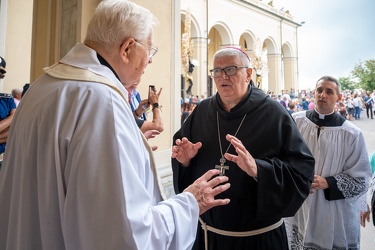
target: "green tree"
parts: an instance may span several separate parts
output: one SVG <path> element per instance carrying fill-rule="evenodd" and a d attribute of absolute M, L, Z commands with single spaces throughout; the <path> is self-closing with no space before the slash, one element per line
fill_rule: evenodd
<path fill-rule="evenodd" d="M 375 60 L 373 59 L 371 60 L 367 60 L 364 62 L 359 62 L 351 72 L 352 76 L 354 77 L 357 82 L 359 87 L 368 91 L 371 91 L 375 89 Z"/>
<path fill-rule="evenodd" d="M 341 86 L 341 90 L 343 91 L 344 90 L 350 90 L 351 92 L 355 89 L 358 88 L 358 84 L 355 83 L 351 78 L 352 77 L 341 77 L 338 79 L 338 83 L 339 82 Z"/>

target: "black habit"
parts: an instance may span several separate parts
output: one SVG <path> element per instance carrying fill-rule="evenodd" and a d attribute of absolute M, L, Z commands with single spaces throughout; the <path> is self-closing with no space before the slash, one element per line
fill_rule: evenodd
<path fill-rule="evenodd" d="M 182 167 L 177 160 L 172 159 L 174 186 L 176 193 L 182 192 L 185 188 L 210 169 L 220 164 L 221 155 L 218 136 L 217 115 L 218 113 L 221 140 L 223 153 L 228 149 L 229 142 L 224 138 L 228 134 L 234 135 L 246 113 L 247 115 L 236 137 L 240 140 L 256 161 L 258 169 L 258 181 L 249 176 L 234 163 L 227 160 L 225 164 L 230 168 L 224 174 L 229 177 L 230 189 L 217 196 L 217 198 L 230 198 L 231 202 L 227 205 L 213 208 L 205 213 L 201 217 L 208 225 L 221 229 L 231 231 L 247 231 L 262 228 L 273 224 L 285 217 L 293 216 L 308 196 L 314 173 L 314 159 L 298 130 L 292 118 L 284 107 L 257 88 L 249 85 L 249 90 L 247 96 L 229 112 L 225 111 L 220 104 L 220 96 L 217 94 L 200 102 L 179 130 L 174 136 L 173 141 L 186 137 L 193 143 L 202 142 L 202 147 L 187 168 Z M 287 237 L 284 224 L 271 231 L 256 236 L 242 237 L 234 237 L 222 236 L 209 231 L 208 235 L 209 250 L 264 249 L 288 249 Z M 197 231 L 197 239 L 192 249 L 204 249 L 204 235 L 199 223 Z M 237 155 L 232 145 L 227 152 Z"/>

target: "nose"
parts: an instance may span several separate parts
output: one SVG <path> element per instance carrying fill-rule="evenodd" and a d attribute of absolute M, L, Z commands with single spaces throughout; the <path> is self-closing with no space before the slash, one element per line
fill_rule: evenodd
<path fill-rule="evenodd" d="M 223 70 L 225 69 L 222 69 L 221 74 L 220 78 L 221 77 L 224 79 L 228 79 L 229 78 L 225 71 Z"/>
<path fill-rule="evenodd" d="M 149 57 L 148 63 L 151 64 L 152 62 L 152 57 Z"/>

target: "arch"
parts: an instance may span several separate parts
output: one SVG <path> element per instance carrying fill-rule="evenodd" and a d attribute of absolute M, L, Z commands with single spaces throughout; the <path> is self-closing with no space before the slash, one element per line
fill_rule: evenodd
<path fill-rule="evenodd" d="M 216 29 L 221 39 L 221 44 L 218 44 L 219 49 L 225 46 L 232 45 L 233 45 L 233 42 L 231 30 L 225 23 L 219 21 L 219 22 L 216 23 L 212 25 L 213 26 L 209 29 L 209 35 L 211 32 L 214 29 Z M 210 34 L 209 36 L 209 39 L 211 39 L 210 36 Z"/>
<path fill-rule="evenodd" d="M 210 27 L 208 35 L 207 61 L 207 69 L 209 69 L 213 68 L 213 56 L 216 51 L 224 47 L 229 45 L 233 45 L 233 37 L 230 29 L 225 23 L 221 22 L 216 22 Z M 208 77 L 207 92 L 207 96 L 211 96 L 214 92 L 214 86 L 212 78 Z"/>
<path fill-rule="evenodd" d="M 293 52 L 292 47 L 289 42 L 287 42 L 282 45 L 282 50 L 283 58 L 293 57 Z"/>
<path fill-rule="evenodd" d="M 228 26 L 222 22 L 218 22 L 212 26 L 209 31 L 208 36 L 209 41 L 208 54 L 208 68 L 211 68 L 213 65 L 212 59 L 215 52 L 220 49 L 224 47 L 229 45 L 233 45 L 233 41 L 231 32 Z"/>
<path fill-rule="evenodd" d="M 271 37 L 267 37 L 263 42 L 264 46 L 267 47 L 268 55 L 271 55 L 278 54 L 277 46 L 275 41 L 276 40 Z"/>
<path fill-rule="evenodd" d="M 244 31 L 241 35 L 239 39 L 239 44 L 243 50 L 247 52 L 250 56 L 250 52 L 251 54 L 253 50 L 253 47 L 255 39 L 256 36 L 250 31 Z"/>
<path fill-rule="evenodd" d="M 244 50 L 246 52 L 249 57 L 251 62 L 251 66 L 253 69 L 252 77 L 251 77 L 254 83 L 258 82 L 257 81 L 257 73 L 255 67 L 256 58 L 255 53 L 255 47 L 254 49 L 255 42 L 257 39 L 255 35 L 251 31 L 247 30 L 242 33 L 239 39 L 239 43 L 243 51 Z M 262 78 L 258 78 L 259 80 Z"/>
<path fill-rule="evenodd" d="M 190 33 L 191 31 L 191 37 L 201 37 L 201 29 L 199 23 L 193 14 L 194 13 L 190 13 L 191 21 L 191 28 Z M 182 10 L 181 13 L 181 31 L 183 34 L 184 30 L 184 23 L 187 12 L 187 10 Z"/>

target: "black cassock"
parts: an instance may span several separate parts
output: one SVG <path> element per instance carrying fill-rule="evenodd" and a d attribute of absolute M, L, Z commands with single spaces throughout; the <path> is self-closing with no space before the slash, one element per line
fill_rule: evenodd
<path fill-rule="evenodd" d="M 245 114 L 247 115 L 236 137 L 240 140 L 256 161 L 258 168 L 258 182 L 249 176 L 234 163 L 229 161 L 224 164 L 230 167 L 224 174 L 229 177 L 230 189 L 217 196 L 217 198 L 230 198 L 231 202 L 227 205 L 213 208 L 205 213 L 201 217 L 207 224 L 216 228 L 229 231 L 247 231 L 254 230 L 274 224 L 282 218 L 294 215 L 308 195 L 314 172 L 314 159 L 311 153 L 300 134 L 293 120 L 284 107 L 257 88 L 249 86 L 248 96 L 229 112 L 224 111 L 220 104 L 218 94 L 204 100 L 197 106 L 178 132 L 174 136 L 173 141 L 186 137 L 193 143 L 202 142 L 202 146 L 197 155 L 191 160 L 191 164 L 186 168 L 180 166 L 176 160 L 172 159 L 174 186 L 176 193 L 180 192 L 208 170 L 220 164 L 221 155 L 218 136 L 217 121 L 218 112 L 222 149 L 224 153 L 230 144 L 225 138 L 226 134 L 234 135 Z M 288 249 L 286 232 L 284 224 L 271 231 L 256 236 L 242 237 L 235 237 L 223 236 L 210 232 L 208 234 L 209 250 L 262 249 Z M 204 249 L 204 235 L 199 223 L 195 245 L 192 249 Z M 236 154 L 232 145 L 227 152 Z"/>

